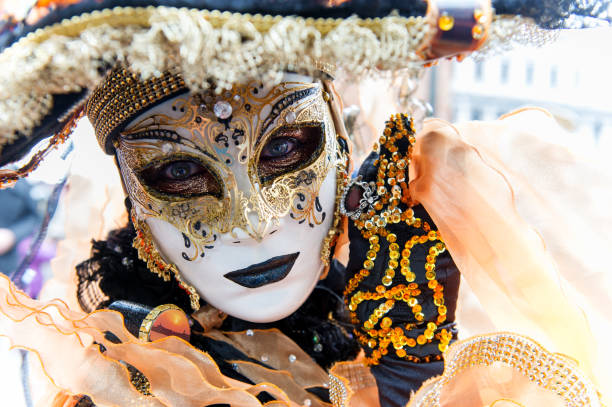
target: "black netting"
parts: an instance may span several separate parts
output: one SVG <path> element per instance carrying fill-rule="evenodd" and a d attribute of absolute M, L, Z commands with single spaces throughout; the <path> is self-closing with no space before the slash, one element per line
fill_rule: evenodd
<path fill-rule="evenodd" d="M 125 300 L 152 307 L 164 304 L 171 303 L 187 310 L 191 309 L 188 295 L 174 280 L 166 282 L 148 269 L 145 262 L 139 259 L 136 250 L 131 246 L 136 233 L 131 224 L 124 228 L 111 231 L 104 241 L 93 241 L 92 246 L 91 258 L 83 262 L 77 266 L 78 285 L 77 296 L 81 307 L 88 312 L 105 307 L 117 300 Z"/>
<path fill-rule="evenodd" d="M 514 14 L 533 18 L 540 27 L 549 29 L 566 28 L 581 28 L 604 24 L 608 25 L 612 20 L 611 6 L 612 2 L 609 0 L 493 0 L 493 6 L 497 14 Z"/>

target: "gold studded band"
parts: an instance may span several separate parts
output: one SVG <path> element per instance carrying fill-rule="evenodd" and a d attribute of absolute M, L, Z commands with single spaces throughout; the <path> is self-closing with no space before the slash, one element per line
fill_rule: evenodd
<path fill-rule="evenodd" d="M 164 304 L 156 307 L 151 310 L 143 320 L 139 329 L 139 334 L 138 336 L 140 340 L 146 342 L 150 341 L 150 335 L 153 324 L 158 317 L 164 312 L 170 310 L 174 310 L 184 312 L 181 308 L 173 304 Z"/>
<path fill-rule="evenodd" d="M 94 128 L 99 144 L 106 153 L 113 153 L 112 140 L 121 127 L 141 112 L 164 100 L 188 90 L 180 74 L 172 72 L 166 72 L 158 77 L 152 77 L 146 80 L 142 80 L 139 75 L 124 68 L 116 68 L 111 71 L 101 85 L 95 89 L 87 103 L 85 111 Z"/>

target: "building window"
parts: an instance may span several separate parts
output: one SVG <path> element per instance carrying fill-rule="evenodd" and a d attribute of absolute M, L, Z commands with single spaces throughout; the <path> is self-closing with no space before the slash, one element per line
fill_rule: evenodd
<path fill-rule="evenodd" d="M 483 62 L 477 62 L 475 65 L 475 74 L 474 72 L 475 81 L 479 81 L 478 82 L 482 81 L 483 77 Z"/>
<path fill-rule="evenodd" d="M 550 71 L 550 87 L 557 87 L 558 83 L 558 68 L 555 66 L 553 66 Z"/>
<path fill-rule="evenodd" d="M 603 128 L 602 122 L 598 121 L 596 122 L 595 122 L 593 130 L 595 139 L 598 140 L 600 137 L 602 132 L 602 128 Z"/>
<path fill-rule="evenodd" d="M 528 62 L 526 66 L 526 83 L 527 85 L 531 85 L 533 84 L 534 76 L 534 67 L 533 62 Z"/>
<path fill-rule="evenodd" d="M 508 82 L 509 74 L 509 62 L 505 60 L 502 62 L 501 69 L 501 83 L 505 83 L 504 84 Z"/>
<path fill-rule="evenodd" d="M 576 71 L 574 77 L 574 83 L 575 87 L 579 87 L 581 79 L 580 76 L 580 71 Z"/>

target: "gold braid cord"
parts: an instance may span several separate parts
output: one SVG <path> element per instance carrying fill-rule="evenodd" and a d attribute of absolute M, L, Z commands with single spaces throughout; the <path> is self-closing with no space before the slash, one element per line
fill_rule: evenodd
<path fill-rule="evenodd" d="M 321 258 L 324 268 L 320 278 L 322 279 L 326 278 L 329 271 L 331 258 L 336 249 L 339 238 L 345 231 L 346 224 L 345 219 L 341 212 L 341 202 L 343 198 L 343 192 L 345 191 L 350 180 L 349 174 L 352 168 L 351 149 L 351 142 L 347 133 L 342 116 L 342 103 L 340 97 L 331 81 L 323 81 L 325 93 L 329 99 L 327 101 L 329 105 L 333 120 L 338 142 L 338 159 L 336 173 L 336 197 L 332 225 L 327 235 L 324 239 L 321 252 Z M 348 150 L 344 151 L 345 146 Z"/>
<path fill-rule="evenodd" d="M 369 248 L 363 261 L 363 268 L 349 280 L 344 292 L 345 302 L 349 309 L 352 320 L 356 325 L 355 334 L 366 350 L 366 364 L 376 365 L 383 356 L 388 354 L 390 349 L 400 358 L 413 362 L 428 362 L 442 359 L 441 353 L 446 351 L 453 333 L 439 327 L 446 319 L 447 308 L 444 304 L 444 286 L 436 280 L 436 258 L 445 251 L 445 246 L 439 233 L 426 222 L 414 216 L 406 179 L 414 142 L 414 128 L 411 120 L 404 114 L 392 116 L 379 140 L 382 152 L 375 164 L 378 169 L 376 184 L 377 202 L 354 221 L 362 236 L 369 241 Z M 370 275 L 383 243 L 389 247 L 386 269 L 374 292 L 360 290 L 361 283 Z M 412 270 L 411 265 L 412 248 L 418 245 L 426 245 L 428 252 L 424 270 Z M 414 322 L 397 324 L 386 314 L 401 304 L 411 310 Z M 420 302 L 426 294 L 432 295 L 438 315 L 426 317 Z M 411 354 L 411 349 L 437 342 L 437 352 L 421 358 Z M 372 307 L 372 301 L 376 305 L 366 321 L 358 321 L 356 310 L 360 306 Z M 388 227 L 402 223 L 410 227 L 410 236 L 398 235 L 390 231 Z M 408 151 L 399 151 L 397 142 L 408 140 Z M 427 281 L 424 285 L 416 283 L 417 274 L 424 273 Z M 403 277 L 401 284 L 392 285 L 398 271 Z"/>
<path fill-rule="evenodd" d="M 161 256 L 154 244 L 150 230 L 145 222 L 138 222 L 133 218 L 133 223 L 136 229 L 136 236 L 133 242 L 133 246 L 138 252 L 138 256 L 141 260 L 145 261 L 149 270 L 159 276 L 165 281 L 169 281 L 173 276 L 181 288 L 187 292 L 190 298 L 190 303 L 193 311 L 197 311 L 200 307 L 199 301 L 200 297 L 195 288 L 183 280 L 176 265 L 166 263 Z"/>
<path fill-rule="evenodd" d="M 342 216 L 340 212 L 340 202 L 342 198 L 342 193 L 345 189 L 349 180 L 348 172 L 349 162 L 348 154 L 345 154 L 344 160 L 337 164 L 336 183 L 336 199 L 332 225 L 327 235 L 324 239 L 321 252 L 321 259 L 325 268 L 322 274 L 322 279 L 326 276 L 330 266 L 330 258 L 338 238 L 343 231 Z"/>
<path fill-rule="evenodd" d="M 43 149 L 33 155 L 27 164 L 16 170 L 10 170 L 6 169 L 0 170 L 0 189 L 10 188 L 20 179 L 27 177 L 32 172 L 37 169 L 40 164 L 49 152 L 56 148 L 67 140 L 72 133 L 79 120 L 83 115 L 83 109 L 81 108 L 74 112 L 61 131 L 55 134 L 50 138 L 47 146 Z"/>

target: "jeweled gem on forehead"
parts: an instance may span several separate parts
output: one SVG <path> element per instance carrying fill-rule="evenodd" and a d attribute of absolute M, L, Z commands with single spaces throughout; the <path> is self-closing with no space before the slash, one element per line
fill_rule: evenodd
<path fill-rule="evenodd" d="M 295 112 L 291 111 L 287 113 L 286 118 L 287 123 L 291 123 L 295 122 L 296 118 L 296 116 Z"/>
<path fill-rule="evenodd" d="M 173 148 L 171 144 L 169 143 L 164 143 L 161 148 L 162 152 L 166 153 L 170 153 L 171 152 Z"/>
<path fill-rule="evenodd" d="M 232 107 L 228 102 L 224 101 L 217 101 L 213 107 L 213 111 L 216 117 L 220 119 L 224 120 L 230 117 L 232 113 Z"/>

